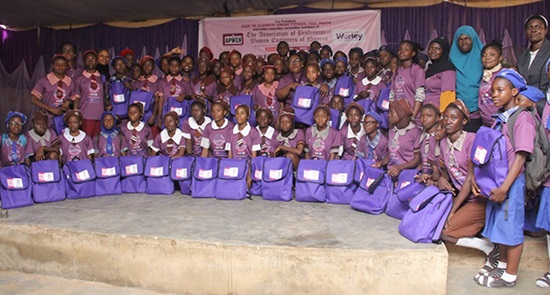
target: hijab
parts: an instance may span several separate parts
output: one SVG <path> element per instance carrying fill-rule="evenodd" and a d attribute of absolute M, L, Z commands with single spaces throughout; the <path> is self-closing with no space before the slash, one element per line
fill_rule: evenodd
<path fill-rule="evenodd" d="M 450 44 L 449 44 L 448 40 L 444 37 L 434 39 L 430 42 L 430 46 L 434 43 L 439 44 L 442 49 L 442 54 L 440 58 L 436 60 L 431 60 L 431 65 L 430 63 L 426 72 L 426 78 L 428 78 L 442 72 L 449 71 L 455 71 L 455 67 L 449 59 Z"/>

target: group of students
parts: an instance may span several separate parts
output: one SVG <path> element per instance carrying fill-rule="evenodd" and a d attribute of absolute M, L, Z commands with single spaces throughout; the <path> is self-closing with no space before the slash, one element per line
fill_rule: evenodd
<path fill-rule="evenodd" d="M 498 43 L 482 44 L 470 39 L 470 50 L 480 50 L 477 59 L 485 70 L 478 91 L 478 112 L 472 112 L 468 103 L 456 97 L 461 67 L 455 63 L 463 57 L 458 47 L 464 36 L 471 36 L 470 27 L 458 29 L 452 45 L 444 38 L 433 39 L 428 47 L 428 66 L 421 63 L 421 48 L 413 41 L 402 41 L 396 54 L 387 46 L 365 53 L 359 48 L 333 53 L 331 46 L 313 42 L 310 51 L 291 52 L 287 42 L 279 42 L 276 52 L 264 58 L 236 51 L 222 52 L 217 60 L 207 47 L 202 48 L 196 61 L 190 56 L 179 57 L 177 48 L 158 59 L 145 55 L 136 64 L 134 51 L 126 49 L 110 61 L 107 50 L 83 52 L 83 68 L 75 61 L 76 49 L 72 44 L 64 44 L 61 53 L 52 59 L 52 72 L 43 77 L 32 90 L 32 103 L 40 109 L 31 116 L 32 129 L 25 133 L 26 114 L 11 111 L 6 118 L 8 132 L 2 135 L 1 166 L 25 164 L 46 159 L 58 159 L 60 163 L 97 157 L 166 155 L 175 158 L 186 156 L 249 159 L 259 156 L 290 158 L 295 171 L 301 159 L 372 159 L 375 167 L 384 168 L 395 181 L 404 169 L 417 169 L 422 172 L 417 180 L 453 192 L 455 199 L 441 238 L 445 241 L 481 250 L 487 255 L 486 263 L 473 278 L 480 285 L 494 287 L 514 287 L 523 246 L 523 232 L 525 220 L 524 189 L 525 183 L 524 164 L 534 149 L 536 128 L 543 128 L 550 138 L 550 99 L 537 88 L 529 86 L 519 72 L 503 67 L 502 48 Z M 541 114 L 522 112 L 513 126 L 514 146 L 507 140 L 509 170 L 503 184 L 484 197 L 478 194 L 471 155 L 475 133 L 466 131 L 473 120 L 481 118 L 482 124 L 499 130 L 508 138 L 508 118 L 520 108 L 536 109 L 536 103 L 548 99 Z M 313 124 L 296 124 L 295 93 L 300 86 L 316 87 L 321 100 L 312 113 Z M 550 231 L 550 180 L 539 189 L 540 207 L 535 226 Z M 238 95 L 251 96 L 251 102 L 232 106 L 232 99 Z M 550 287 L 550 272 L 537 280 L 537 286 Z M 165 77 L 158 77 L 153 73 L 156 65 L 163 71 Z M 343 80 L 351 82 L 351 87 L 341 88 Z M 550 77 L 550 70 L 546 61 L 545 69 Z M 110 75 L 109 64 L 115 73 Z"/>

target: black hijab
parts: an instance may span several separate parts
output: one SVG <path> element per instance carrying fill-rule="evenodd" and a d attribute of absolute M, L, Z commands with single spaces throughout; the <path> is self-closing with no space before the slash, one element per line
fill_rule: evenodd
<path fill-rule="evenodd" d="M 430 42 L 430 46 L 432 43 L 436 43 L 440 45 L 442 49 L 442 55 L 440 59 L 436 60 L 432 60 L 427 69 L 425 77 L 428 78 L 442 72 L 450 70 L 455 71 L 455 67 L 449 59 L 450 45 L 448 40 L 444 37 L 440 37 L 435 39 Z"/>

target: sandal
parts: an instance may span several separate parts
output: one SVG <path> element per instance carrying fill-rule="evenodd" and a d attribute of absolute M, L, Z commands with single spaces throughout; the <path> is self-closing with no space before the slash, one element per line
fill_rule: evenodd
<path fill-rule="evenodd" d="M 535 283 L 538 287 L 545 288 L 546 288 L 550 287 L 550 272 L 547 272 L 541 277 L 536 280 Z"/>
<path fill-rule="evenodd" d="M 498 244 L 495 244 L 494 248 L 491 251 L 486 257 L 486 261 L 484 265 L 478 272 L 480 274 L 484 274 L 489 272 L 493 269 L 497 267 L 500 257 L 500 249 Z"/>
<path fill-rule="evenodd" d="M 479 273 L 474 276 L 473 280 L 480 285 L 486 285 L 486 280 L 491 277 L 495 278 L 499 278 L 504 274 L 505 270 L 504 268 L 493 268 L 488 271 L 484 273 Z"/>
<path fill-rule="evenodd" d="M 516 281 L 515 280 L 511 282 L 506 281 L 501 277 L 501 273 L 500 276 L 492 276 L 487 273 L 485 274 L 481 275 L 478 274 L 474 279 L 478 285 L 487 287 L 491 288 L 510 287 L 514 287 L 516 283 Z M 504 270 L 502 269 L 498 269 L 498 268 L 494 270 Z"/>

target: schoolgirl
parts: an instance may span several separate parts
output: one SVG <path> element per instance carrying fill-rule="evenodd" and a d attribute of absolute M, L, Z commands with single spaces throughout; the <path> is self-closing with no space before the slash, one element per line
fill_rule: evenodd
<path fill-rule="evenodd" d="M 319 105 L 314 112 L 314 118 L 315 124 L 306 129 L 305 140 L 305 146 L 304 151 L 306 152 L 305 159 L 319 159 L 332 160 L 336 159 L 342 144 L 342 139 L 340 134 L 334 129 L 327 124 L 330 117 L 330 110 L 328 106 L 324 105 Z"/>
<path fill-rule="evenodd" d="M 362 139 L 365 135 L 365 131 L 363 125 L 361 121 L 363 117 L 365 112 L 362 106 L 355 102 L 351 102 L 347 107 L 345 112 L 347 121 L 343 128 L 339 129 L 340 136 L 342 139 L 342 147 L 339 154 L 342 159 L 349 160 L 355 159 L 359 157 L 359 144 Z"/>
<path fill-rule="evenodd" d="M 184 122 L 182 128 L 183 135 L 186 140 L 187 154 L 195 156 L 201 156 L 202 152 L 201 142 L 202 140 L 204 131 L 208 125 L 212 120 L 208 117 L 205 116 L 207 109 L 204 101 L 199 99 L 193 101 L 190 108 L 191 112 L 191 116 L 186 120 Z"/>
<path fill-rule="evenodd" d="M 189 55 L 187 55 L 182 58 L 181 67 L 181 73 L 185 80 L 191 81 L 192 80 L 196 77 L 196 72 L 194 68 L 195 64 L 195 61 L 193 57 Z"/>
<path fill-rule="evenodd" d="M 433 173 L 432 166 L 429 160 L 429 155 L 432 154 L 436 144 L 436 141 L 434 137 L 435 127 L 440 118 L 439 108 L 432 104 L 426 104 L 422 106 L 420 114 L 420 122 L 423 128 L 423 131 L 420 138 L 420 143 L 422 162 L 420 170 L 422 171 L 422 174 L 426 174 L 430 175 Z"/>
<path fill-rule="evenodd" d="M 159 127 L 155 123 L 157 120 L 157 116 L 160 110 L 160 95 L 159 88 L 161 80 L 153 72 L 155 69 L 155 64 L 153 56 L 146 55 L 140 59 L 139 64 L 143 69 L 142 74 L 138 79 L 132 82 L 132 86 L 134 91 L 141 91 L 148 92 L 153 94 L 154 100 L 152 107 L 152 113 L 151 117 L 147 119 L 147 124 L 151 129 L 154 138 L 160 131 Z"/>
<path fill-rule="evenodd" d="M 391 69 L 390 68 L 390 63 L 393 57 L 395 57 L 395 53 L 392 51 L 388 45 L 383 45 L 378 49 L 378 54 L 379 64 L 381 68 L 378 73 L 378 76 L 381 77 L 383 82 L 387 84 L 388 83 L 389 83 L 393 75 L 393 73 Z"/>
<path fill-rule="evenodd" d="M 177 97 L 177 101 L 182 101 L 185 99 L 189 99 L 192 92 L 191 83 L 189 79 L 181 75 L 181 60 L 176 56 L 172 56 L 169 60 L 169 74 L 163 79 L 159 82 L 159 97 L 158 118 L 164 118 L 163 114 L 162 114 L 164 107 L 168 102 L 168 97 Z"/>
<path fill-rule="evenodd" d="M 102 114 L 101 119 L 102 124 L 100 133 L 94 137 L 94 141 L 95 153 L 97 157 L 118 157 L 127 155 L 128 147 L 127 142 L 123 134 L 118 131 L 115 125 L 116 120 L 116 116 L 112 111 L 107 111 Z"/>
<path fill-rule="evenodd" d="M 107 94 L 109 97 L 110 104 L 114 106 L 119 103 L 123 105 L 123 109 L 126 110 L 128 105 L 129 97 L 123 97 L 125 96 L 113 93 L 113 88 L 117 84 L 122 85 L 123 89 L 127 92 L 133 89 L 132 80 L 126 77 L 126 68 L 125 61 L 122 57 L 116 56 L 111 62 L 111 66 L 115 69 L 115 73 L 107 80 L 106 86 L 107 90 Z M 116 117 L 117 121 L 127 118 L 127 113 L 125 114 L 118 114 Z"/>
<path fill-rule="evenodd" d="M 341 130 L 344 125 L 347 121 L 346 114 L 344 111 L 345 106 L 345 102 L 343 97 L 337 94 L 334 94 L 330 100 L 330 104 L 329 105 L 330 109 L 335 110 L 338 112 L 339 116 L 339 124 L 337 124 L 331 120 L 329 120 L 329 126 L 330 126 L 337 130 Z"/>
<path fill-rule="evenodd" d="M 2 134 L 1 145 L 1 162 L 2 166 L 7 166 L 23 164 L 25 160 L 25 150 L 27 143 L 27 139 L 23 133 L 23 126 L 25 125 L 27 117 L 23 114 L 19 112 L 10 111 L 7 115 L 5 122 L 8 130 L 6 133 Z"/>
<path fill-rule="evenodd" d="M 83 118 L 81 111 L 77 110 L 70 110 L 64 115 L 66 126 L 68 126 L 60 137 L 60 149 L 62 164 L 66 163 L 70 161 L 82 160 L 87 158 L 93 161 L 93 158 L 95 151 L 92 140 L 85 132 L 80 130 Z"/>
<path fill-rule="evenodd" d="M 79 64 L 76 61 L 77 54 L 76 53 L 76 47 L 71 43 L 64 43 L 61 48 L 61 53 L 65 58 L 67 62 L 67 67 L 65 73 L 66 75 L 74 81 L 77 77 L 81 75 L 84 70 L 84 68 Z"/>
<path fill-rule="evenodd" d="M 278 118 L 280 111 L 281 107 L 281 103 L 276 99 L 275 95 L 279 82 L 275 80 L 276 73 L 275 72 L 275 67 L 271 65 L 267 65 L 263 67 L 263 82 L 255 86 L 251 93 L 253 98 L 254 109 L 257 110 L 262 108 L 270 110 L 273 117 L 270 123 L 274 125 L 273 118 Z"/>
<path fill-rule="evenodd" d="M 383 80 L 378 74 L 379 63 L 377 59 L 372 57 L 370 57 L 365 59 L 363 63 L 365 77 L 357 82 L 355 85 L 355 91 L 356 95 L 355 100 L 370 99 L 376 102 L 378 99 L 381 90 L 387 87 L 386 83 Z"/>
<path fill-rule="evenodd" d="M 239 89 L 235 86 L 234 81 L 234 73 L 232 67 L 225 67 L 221 69 L 219 85 L 217 86 L 215 98 L 214 100 L 223 101 L 229 105 L 231 97 L 236 95 L 239 93 Z"/>
<path fill-rule="evenodd" d="M 274 117 L 272 113 L 269 109 L 261 108 L 256 111 L 255 115 L 257 124 L 256 128 L 259 132 L 260 138 L 260 145 L 261 149 L 258 153 L 262 156 L 275 157 L 275 151 L 278 147 L 279 143 L 276 139 L 279 133 L 276 129 L 271 126 L 273 123 Z"/>
<path fill-rule="evenodd" d="M 129 121 L 121 126 L 121 132 L 124 136 L 128 149 L 128 155 L 133 156 L 138 156 L 147 157 L 149 154 L 149 148 L 153 142 L 153 138 L 151 128 L 145 123 L 141 121 L 143 116 L 143 105 L 140 103 L 131 103 L 128 108 L 128 117 Z"/>
<path fill-rule="evenodd" d="M 233 125 L 226 117 L 229 113 L 229 106 L 224 100 L 214 100 L 212 107 L 212 122 L 206 126 L 205 130 L 204 130 L 201 142 L 202 152 L 201 156 L 204 157 L 227 158 L 231 158 L 230 138 L 232 137 Z"/>
<path fill-rule="evenodd" d="M 348 73 L 353 77 L 354 77 L 355 84 L 358 80 L 358 75 L 364 71 L 362 67 L 360 66 L 362 57 L 364 53 L 362 49 L 358 47 L 354 47 L 349 50 L 348 55 L 349 66 L 348 67 Z"/>
<path fill-rule="evenodd" d="M 281 113 L 279 117 L 279 121 L 280 133 L 275 137 L 279 145 L 275 151 L 275 155 L 284 154 L 284 156 L 291 159 L 293 166 L 293 170 L 297 169 L 299 161 L 302 156 L 305 146 L 305 135 L 303 131 L 295 128 L 294 121 L 295 114 L 293 109 L 290 107 L 286 107 Z"/>
<path fill-rule="evenodd" d="M 330 99 L 334 93 L 334 89 L 336 85 L 337 79 L 335 76 L 335 62 L 328 58 L 324 58 L 326 59 L 321 60 L 320 67 L 321 65 L 321 74 L 322 82 L 328 86 L 329 90 L 329 98 L 327 99 L 331 100 Z"/>
<path fill-rule="evenodd" d="M 374 161 L 373 166 L 379 168 L 386 166 L 389 160 L 388 139 L 386 135 L 380 131 L 380 125 L 382 122 L 380 115 L 373 111 L 369 111 L 363 118 L 363 127 L 366 135 L 361 138 L 357 151 L 357 157 L 362 158 L 370 159 Z"/>
<path fill-rule="evenodd" d="M 241 85 L 243 80 L 241 75 L 243 70 L 242 63 L 242 57 L 241 53 L 237 50 L 232 50 L 229 54 L 229 65 L 232 69 L 234 74 L 233 81 L 234 84 L 238 89 Z"/>
<path fill-rule="evenodd" d="M 261 149 L 260 135 L 257 129 L 252 127 L 248 121 L 250 117 L 250 109 L 248 105 L 242 104 L 237 107 L 235 111 L 235 118 L 237 122 L 232 129 L 232 135 L 229 140 L 230 146 L 230 154 L 229 158 L 244 159 L 248 159 L 255 158 Z"/>
<path fill-rule="evenodd" d="M 164 116 L 164 124 L 165 128 L 160 134 L 156 136 L 151 146 L 151 150 L 150 155 L 153 156 L 160 154 L 161 155 L 168 156 L 174 159 L 184 156 L 186 151 L 186 141 L 180 128 L 178 128 L 179 124 L 179 117 L 177 113 L 173 111 L 169 111 Z"/>
<path fill-rule="evenodd" d="M 257 83 L 257 81 L 254 76 L 254 70 L 252 65 L 245 64 L 243 67 L 242 75 L 241 73 L 242 81 L 240 85 L 239 84 L 240 94 L 243 94 L 250 95 L 252 91 L 255 87 Z"/>
<path fill-rule="evenodd" d="M 27 132 L 26 135 L 27 143 L 25 147 L 25 163 L 28 165 L 35 161 L 48 160 L 59 160 L 59 141 L 58 137 L 53 129 L 48 127 L 48 117 L 44 111 L 37 111 L 32 118 L 32 129 Z"/>
<path fill-rule="evenodd" d="M 193 91 L 192 96 L 195 99 L 201 99 L 205 102 L 207 101 L 211 101 L 215 94 L 216 90 L 216 79 L 210 76 L 211 64 L 210 60 L 203 58 L 198 58 L 197 64 L 198 76 L 192 80 L 192 87 Z"/>

